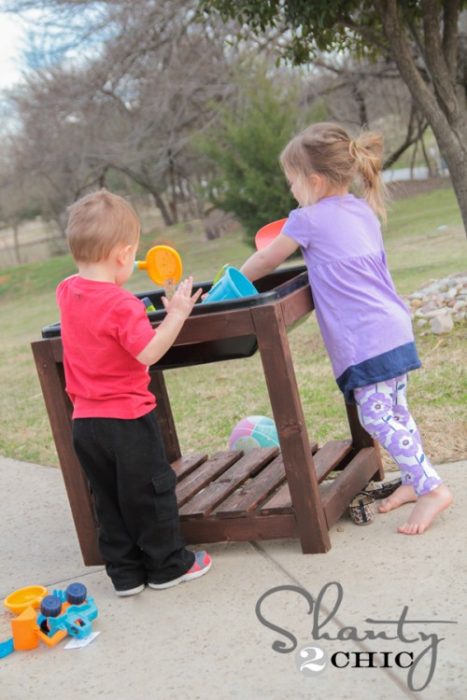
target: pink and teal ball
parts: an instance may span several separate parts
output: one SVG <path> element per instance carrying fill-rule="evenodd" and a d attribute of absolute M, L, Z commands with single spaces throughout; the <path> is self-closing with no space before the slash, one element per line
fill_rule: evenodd
<path fill-rule="evenodd" d="M 229 449 L 234 450 L 242 450 L 245 454 L 256 448 L 279 447 L 279 441 L 275 422 L 270 418 L 263 416 L 249 416 L 239 421 L 235 426 L 231 434 L 229 441 Z"/>

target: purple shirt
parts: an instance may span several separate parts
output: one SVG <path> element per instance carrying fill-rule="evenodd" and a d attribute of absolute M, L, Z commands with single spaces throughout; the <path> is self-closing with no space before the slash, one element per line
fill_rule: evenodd
<path fill-rule="evenodd" d="M 366 201 L 351 194 L 326 197 L 314 205 L 292 210 L 282 232 L 300 245 L 307 266 L 317 318 L 338 384 L 345 372 L 346 381 L 342 391 L 391 378 L 385 375 L 396 376 L 421 365 L 415 349 L 406 344 L 413 344 L 414 339 L 410 315 L 407 307 L 397 294 L 387 266 L 380 226 L 378 219 Z"/>

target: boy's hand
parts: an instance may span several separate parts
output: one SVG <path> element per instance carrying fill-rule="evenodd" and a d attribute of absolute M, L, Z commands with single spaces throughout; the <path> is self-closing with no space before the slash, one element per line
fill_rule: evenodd
<path fill-rule="evenodd" d="M 192 295 L 193 278 L 191 276 L 179 284 L 179 286 L 170 301 L 163 295 L 162 300 L 167 315 L 159 326 L 153 337 L 142 351 L 135 358 L 144 365 L 152 365 L 165 355 L 176 339 L 186 319 L 189 315 L 196 301 L 199 299 L 202 292 L 202 287 Z"/>
<path fill-rule="evenodd" d="M 202 292 L 202 288 L 198 289 L 192 296 L 193 277 L 191 276 L 180 283 L 174 295 L 170 301 L 164 296 L 162 298 L 162 302 L 167 313 L 171 315 L 177 315 L 184 319 L 188 317 L 195 303 L 200 297 Z"/>

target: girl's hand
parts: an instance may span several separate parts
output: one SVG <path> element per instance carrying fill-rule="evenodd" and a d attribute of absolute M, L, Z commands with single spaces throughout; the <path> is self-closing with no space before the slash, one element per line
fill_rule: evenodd
<path fill-rule="evenodd" d="M 190 314 L 195 303 L 200 297 L 202 292 L 202 288 L 198 289 L 192 296 L 193 277 L 191 276 L 179 283 L 179 285 L 174 295 L 170 301 L 164 296 L 162 298 L 162 302 L 167 313 L 171 315 L 177 315 L 181 318 L 186 319 Z"/>

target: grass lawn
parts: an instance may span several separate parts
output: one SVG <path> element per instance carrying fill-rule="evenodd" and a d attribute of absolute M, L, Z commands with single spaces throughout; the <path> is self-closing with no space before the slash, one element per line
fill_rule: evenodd
<path fill-rule="evenodd" d="M 0 271 L 0 320 L 2 332 L 0 379 L 3 390 L 0 399 L 0 453 L 18 459 L 56 466 L 57 458 L 30 349 L 30 342 L 40 337 L 40 327 L 58 320 L 53 291 L 58 281 L 75 270 L 69 255 L 42 262 Z M 229 434 L 236 421 L 249 414 L 272 415 L 258 354 L 249 359 L 175 370 L 165 373 L 183 452 L 226 449 Z M 392 206 L 385 238 L 390 269 L 399 292 L 408 294 L 430 280 L 467 269 L 467 247 L 453 191 L 444 189 L 395 202 Z M 467 325 L 456 325 L 450 335 L 439 337 L 416 330 L 418 348 L 424 367 L 411 375 L 409 394 L 411 408 L 424 437 L 426 450 L 435 463 L 466 457 L 467 385 L 463 364 Z M 333 378 L 330 365 L 313 315 L 289 336 L 309 434 L 321 443 L 347 436 L 344 405 Z M 223 263 L 240 264 L 251 251 L 238 231 L 213 241 L 206 241 L 197 222 L 162 230 L 151 215 L 145 213 L 142 252 L 156 242 L 169 242 L 178 249 L 183 259 L 185 271 L 199 281 L 211 279 Z M 152 284 L 143 272 L 137 272 L 128 285 L 132 291 L 150 289 Z"/>

